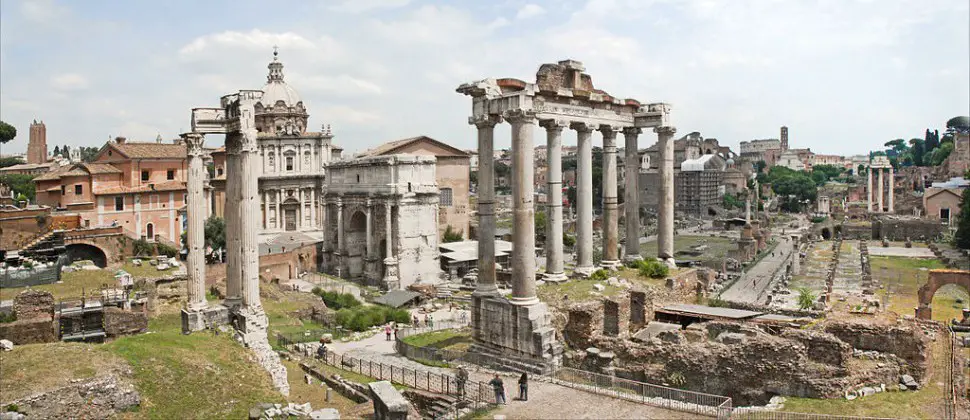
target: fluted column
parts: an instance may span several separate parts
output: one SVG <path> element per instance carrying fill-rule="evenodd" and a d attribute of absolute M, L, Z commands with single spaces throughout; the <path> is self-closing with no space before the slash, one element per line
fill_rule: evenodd
<path fill-rule="evenodd" d="M 867 183 L 866 187 L 867 201 L 867 209 L 870 214 L 873 210 L 873 184 L 872 169 L 867 167 Z"/>
<path fill-rule="evenodd" d="M 243 306 L 254 312 L 262 312 L 259 291 L 258 216 L 260 212 L 258 190 L 258 169 L 259 159 L 257 149 L 257 133 L 254 122 L 251 118 L 240 117 L 240 131 L 242 146 L 239 161 L 240 172 L 236 176 L 240 178 L 241 199 L 239 209 L 240 216 L 237 225 L 240 237 Z M 250 98 L 241 98 L 239 107 L 242 115 L 253 115 L 253 107 L 254 101 Z"/>
<path fill-rule="evenodd" d="M 240 235 L 238 230 L 240 202 L 240 168 L 239 163 L 241 143 L 238 135 L 227 134 L 225 140 L 227 161 L 226 162 L 226 170 L 224 218 L 226 229 L 226 260 L 227 280 L 225 306 L 232 308 L 242 304 L 242 275 L 240 249 Z"/>
<path fill-rule="evenodd" d="M 367 199 L 365 208 L 366 228 L 365 249 L 366 247 L 365 255 L 367 259 L 372 258 L 374 253 L 373 245 L 372 218 L 372 203 L 370 199 Z"/>
<path fill-rule="evenodd" d="M 592 132 L 595 126 L 585 123 L 573 123 L 570 127 L 577 131 L 578 145 L 577 149 L 578 159 L 577 184 L 578 184 L 576 205 L 578 216 L 576 227 L 577 235 L 577 263 L 575 271 L 581 275 L 588 276 L 594 271 L 593 262 L 593 255 L 592 202 L 593 198 L 592 187 Z"/>
<path fill-rule="evenodd" d="M 541 122 L 547 133 L 547 171 L 546 238 L 545 246 L 546 258 L 546 271 L 544 277 L 545 281 L 557 282 L 567 280 L 564 271 L 563 219 L 562 198 L 562 131 L 567 125 L 565 121 L 551 120 L 546 120 Z"/>
<path fill-rule="evenodd" d="M 620 266 L 618 247 L 618 209 L 617 186 L 616 141 L 617 128 L 610 126 L 601 126 L 600 131 L 603 136 L 603 171 L 602 175 L 603 213 L 602 225 L 603 235 L 603 255 L 601 266 L 607 269 L 616 269 Z"/>
<path fill-rule="evenodd" d="M 310 222 L 312 229 L 316 230 L 318 228 L 316 215 L 317 211 L 317 204 L 316 200 L 315 187 L 310 189 L 310 202 L 309 200 L 310 208 Z"/>
<path fill-rule="evenodd" d="M 278 230 L 284 230 L 283 220 L 283 216 L 281 212 L 281 203 L 283 199 L 283 194 L 282 189 L 276 191 L 275 216 L 275 228 Z"/>
<path fill-rule="evenodd" d="M 624 261 L 633 261 L 641 259 L 639 241 L 640 232 L 639 221 L 639 209 L 638 182 L 640 162 L 638 150 L 638 136 L 641 132 L 641 128 L 629 127 L 623 130 L 625 145 L 625 187 L 624 196 L 626 241 Z"/>
<path fill-rule="evenodd" d="M 385 201 L 384 205 L 385 209 L 385 234 L 386 242 L 385 247 L 386 257 L 383 262 L 385 266 L 385 274 L 383 280 L 386 287 L 390 290 L 398 289 L 400 285 L 400 280 L 397 273 L 397 260 L 393 254 L 392 211 L 391 201 Z"/>
<path fill-rule="evenodd" d="M 478 176 L 478 216 L 479 220 L 478 241 L 478 278 L 475 295 L 494 295 L 498 294 L 495 269 L 495 232 L 496 224 L 495 215 L 494 166 L 494 126 L 502 121 L 500 116 L 486 114 L 468 118 L 470 123 L 477 127 L 479 161 Z"/>
<path fill-rule="evenodd" d="M 188 311 L 196 312 L 205 309 L 207 305 L 205 294 L 204 227 L 204 216 L 206 207 L 204 199 L 203 184 L 205 177 L 202 154 L 204 153 L 203 146 L 204 138 L 202 134 L 194 133 L 182 134 L 182 138 L 187 147 L 188 172 L 187 181 L 187 241 L 188 255 L 187 259 L 188 295 L 187 307 Z"/>
<path fill-rule="evenodd" d="M 674 143 L 672 138 L 676 131 L 675 127 L 663 126 L 654 129 L 658 136 L 658 145 L 660 152 L 660 176 L 661 180 L 660 191 L 660 199 L 658 213 L 658 258 L 671 267 L 675 267 L 674 252 L 674 240 L 673 236 L 674 226 L 674 170 L 673 166 L 674 156 Z"/>
<path fill-rule="evenodd" d="M 536 121 L 535 112 L 516 110 L 505 113 L 505 117 L 512 125 L 512 161 L 513 236 L 512 263 L 512 294 L 511 303 L 515 305 L 530 305 L 538 303 L 535 280 L 536 269 L 534 211 L 534 158 L 533 131 Z"/>
<path fill-rule="evenodd" d="M 894 169 L 891 165 L 888 169 L 888 210 L 886 210 L 890 213 L 894 213 Z"/>
<path fill-rule="evenodd" d="M 269 230 L 270 226 L 270 215 L 269 211 L 270 199 L 270 193 L 268 190 L 264 190 L 262 195 L 263 199 L 263 222 L 261 224 L 264 230 Z"/>
<path fill-rule="evenodd" d="M 883 168 L 879 168 L 879 198 L 878 196 L 879 209 L 875 211 L 878 213 L 882 213 L 885 208 L 883 206 L 882 195 L 883 197 L 882 185 L 886 182 L 883 178 L 882 176 Z"/>
<path fill-rule="evenodd" d="M 336 201 L 336 226 L 338 238 L 336 253 L 338 260 L 338 266 L 340 271 L 340 275 L 343 276 L 346 269 L 345 252 L 345 239 L 343 221 L 343 205 L 342 200 L 339 196 Z"/>

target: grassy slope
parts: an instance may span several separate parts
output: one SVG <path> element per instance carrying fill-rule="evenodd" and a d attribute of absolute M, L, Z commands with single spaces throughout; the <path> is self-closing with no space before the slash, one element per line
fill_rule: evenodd
<path fill-rule="evenodd" d="M 419 334 L 414 335 L 403 338 L 403 341 L 408 344 L 419 347 L 428 347 L 460 351 L 468 348 L 472 342 L 470 330 L 466 329 L 460 330 L 442 330 Z"/>
<path fill-rule="evenodd" d="M 66 273 L 62 273 L 62 282 L 53 284 L 35 286 L 31 289 L 50 291 L 56 299 L 67 299 L 80 298 L 83 292 L 89 295 L 93 292 L 97 293 L 102 285 L 116 286 L 117 282 L 113 275 L 118 269 L 108 269 L 98 270 L 84 270 Z M 120 268 L 130 273 L 136 278 L 157 277 L 171 274 L 174 270 L 159 271 L 146 263 L 140 267 L 134 266 L 129 262 Z M 0 289 L 0 300 L 6 300 L 11 299 L 23 290 L 27 290 L 27 286 L 19 288 L 6 288 Z"/>
<path fill-rule="evenodd" d="M 250 408 L 261 402 L 284 402 L 283 397 L 273 389 L 267 373 L 259 366 L 249 360 L 250 352 L 233 341 L 229 335 L 215 336 L 205 332 L 188 335 L 181 334 L 179 315 L 165 315 L 150 321 L 150 333 L 121 338 L 104 346 L 107 350 L 124 358 L 131 364 L 135 383 L 142 397 L 142 405 L 139 411 L 132 414 L 135 418 L 245 418 Z"/>
<path fill-rule="evenodd" d="M 943 264 L 935 259 L 927 259 L 873 256 L 870 261 L 873 277 L 881 281 L 887 287 L 879 292 L 881 297 L 887 293 L 887 289 L 892 289 L 887 309 L 902 315 L 913 315 L 918 302 L 917 291 L 926 281 L 929 269 L 946 268 Z M 934 297 L 932 305 L 934 319 L 943 321 L 955 318 L 962 318 L 961 308 L 966 305 L 970 297 L 966 290 L 957 286 L 949 285 L 938 290 Z M 963 304 L 956 303 L 956 299 L 962 299 Z"/>
<path fill-rule="evenodd" d="M 99 346 L 86 344 L 57 342 L 40 344 L 19 345 L 9 352 L 0 352 L 0 401 L 7 402 L 47 390 L 69 385 L 71 379 L 88 379 L 108 370 L 124 366 L 123 360 Z"/>
<path fill-rule="evenodd" d="M 944 340 L 938 340 L 933 345 L 933 367 L 926 387 L 918 391 L 906 392 L 886 392 L 850 401 L 843 399 L 811 399 L 789 397 L 783 411 L 850 416 L 863 416 L 897 418 L 910 418 L 933 419 L 942 417 L 942 401 L 944 393 L 942 374 L 948 361 L 939 356 L 943 354 Z"/>

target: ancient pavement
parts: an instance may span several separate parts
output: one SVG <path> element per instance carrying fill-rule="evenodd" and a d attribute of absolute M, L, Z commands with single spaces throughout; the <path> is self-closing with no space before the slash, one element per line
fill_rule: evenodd
<path fill-rule="evenodd" d="M 502 375 L 506 386 L 508 405 L 490 413 L 490 415 L 502 415 L 509 419 L 551 419 L 555 418 L 590 419 L 606 418 L 619 419 L 647 418 L 680 419 L 697 418 L 697 415 L 668 410 L 594 394 L 546 382 L 536 380 L 530 381 L 529 402 L 517 401 L 517 375 Z M 372 337 L 354 342 L 337 342 L 329 346 L 334 352 L 398 366 L 454 375 L 454 369 L 431 367 L 419 364 L 396 354 L 394 348 L 394 341 L 386 341 L 382 331 Z M 493 375 L 486 371 L 470 367 L 470 379 L 487 383 Z M 440 310 L 432 314 L 436 323 L 448 320 L 459 313 Z"/>
<path fill-rule="evenodd" d="M 794 249 L 795 242 L 787 238 L 779 238 L 778 245 L 758 263 L 747 271 L 744 277 L 735 282 L 732 286 L 721 293 L 720 299 L 731 301 L 749 303 L 763 303 L 767 291 L 771 286 L 771 278 L 788 256 Z"/>

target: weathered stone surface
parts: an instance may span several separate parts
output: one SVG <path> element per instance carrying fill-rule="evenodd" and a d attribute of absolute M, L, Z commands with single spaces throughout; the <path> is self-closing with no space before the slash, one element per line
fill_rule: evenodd
<path fill-rule="evenodd" d="M 43 318 L 39 318 L 19 320 L 9 323 L 0 323 L 0 339 L 6 339 L 18 345 L 51 342 L 57 341 L 58 337 L 53 319 L 49 317 Z"/>
<path fill-rule="evenodd" d="M 551 325 L 551 316 L 546 305 L 542 303 L 524 306 L 514 305 L 503 297 L 472 296 L 473 312 L 477 312 L 480 317 L 475 325 L 473 335 L 478 338 L 475 343 L 482 346 L 485 351 L 492 350 L 509 356 L 532 359 L 544 364 L 558 364 L 561 353 L 561 345 L 556 341 L 555 330 Z"/>
<path fill-rule="evenodd" d="M 830 322 L 825 325 L 825 331 L 833 335 L 856 349 L 867 350 L 873 350 L 883 353 L 890 353 L 900 358 L 906 362 L 905 371 L 917 378 L 923 378 L 926 372 L 928 363 L 929 340 L 918 327 L 911 323 L 901 323 L 893 325 L 877 325 L 843 322 Z"/>
<path fill-rule="evenodd" d="M 50 292 L 30 289 L 21 292 L 14 298 L 13 307 L 14 313 L 18 320 L 27 320 L 49 318 L 53 317 L 55 300 Z"/>
<path fill-rule="evenodd" d="M 369 384 L 370 392 L 374 408 L 374 418 L 378 420 L 402 420 L 406 419 L 409 411 L 409 406 L 408 402 L 400 392 L 396 390 L 389 381 L 377 381 Z"/>
<path fill-rule="evenodd" d="M 129 311 L 114 307 L 109 307 L 104 310 L 104 329 L 107 336 L 112 337 L 117 337 L 123 335 L 140 333 L 146 331 L 148 327 L 148 313 L 140 311 Z"/>
<path fill-rule="evenodd" d="M 14 346 L 13 342 L 9 340 L 5 339 L 0 339 L 0 350 L 5 351 L 9 351 L 13 350 Z"/>
<path fill-rule="evenodd" d="M 109 418 L 121 413 L 132 409 L 140 405 L 140 396 L 134 386 L 112 374 L 89 381 L 59 388 L 55 390 L 10 402 L 18 406 L 22 412 L 27 414 L 29 418 L 76 418 L 80 416 L 91 418 Z"/>

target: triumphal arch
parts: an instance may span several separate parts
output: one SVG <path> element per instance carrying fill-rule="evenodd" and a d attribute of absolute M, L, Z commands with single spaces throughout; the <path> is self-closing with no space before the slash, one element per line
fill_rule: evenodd
<path fill-rule="evenodd" d="M 614 269 L 620 264 L 618 218 L 616 135 L 622 131 L 625 142 L 625 182 L 626 242 L 624 260 L 640 259 L 637 184 L 639 167 L 638 136 L 644 128 L 652 128 L 658 135 L 661 153 L 661 204 L 659 213 L 658 258 L 673 265 L 673 127 L 668 125 L 669 107 L 666 103 L 643 104 L 635 99 L 620 99 L 594 87 L 581 62 L 565 59 L 557 63 L 540 65 L 534 84 L 513 78 L 490 78 L 463 84 L 456 91 L 472 98 L 472 113 L 468 123 L 477 126 L 479 160 L 478 211 L 479 224 L 478 281 L 472 308 L 475 350 L 502 359 L 516 357 L 534 362 L 539 371 L 559 363 L 562 346 L 556 341 L 547 308 L 536 296 L 537 271 L 535 257 L 533 131 L 537 124 L 546 129 L 548 182 L 546 269 L 543 277 L 547 282 L 565 280 L 562 239 L 563 218 L 561 189 L 562 185 L 561 157 L 562 133 L 566 129 L 576 131 L 578 144 L 577 253 L 576 275 L 587 276 L 597 269 L 593 265 L 592 132 L 600 131 L 603 141 L 603 268 Z M 495 250 L 494 127 L 503 121 L 511 124 L 513 205 L 512 296 L 506 299 L 498 293 L 495 274 Z"/>

